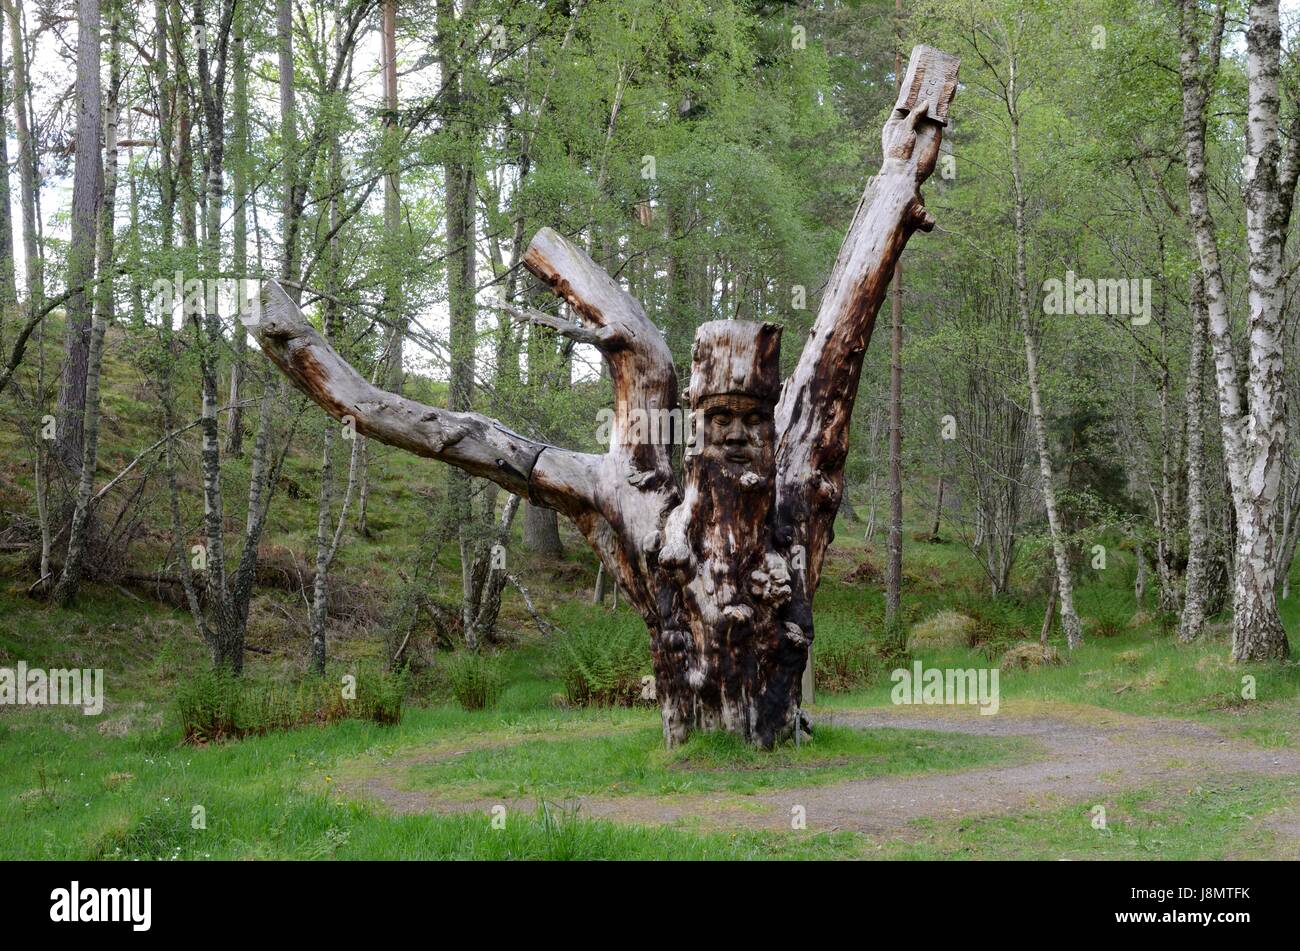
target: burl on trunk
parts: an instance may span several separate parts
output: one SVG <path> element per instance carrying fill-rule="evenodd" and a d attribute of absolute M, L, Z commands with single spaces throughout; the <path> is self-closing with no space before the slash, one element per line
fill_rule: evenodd
<path fill-rule="evenodd" d="M 546 228 L 529 245 L 524 266 L 570 304 L 578 322 L 504 304 L 513 314 L 597 347 L 609 366 L 616 402 L 607 453 L 578 453 L 533 441 L 484 416 L 433 408 L 375 388 L 334 352 L 277 284 L 267 284 L 252 329 L 266 355 L 300 388 L 337 419 L 349 418 L 362 435 L 452 464 L 571 518 L 649 626 L 665 741 L 674 745 L 695 730 L 726 730 L 766 748 L 809 726 L 800 711 L 801 677 L 813 638 L 812 601 L 841 496 L 849 426 L 864 355 L 895 264 L 912 232 L 934 227 L 918 189 L 933 170 L 956 83 L 958 60 L 944 52 L 920 45 L 912 53 L 898 102 L 882 133 L 882 169 L 868 184 L 829 278 L 811 333 L 792 375 L 781 385 L 779 325 L 717 320 L 698 327 L 693 349 L 687 413 L 680 412 L 677 376 L 664 338 L 637 303 L 579 247 Z M 672 466 L 674 443 L 684 444 L 682 485 Z"/>

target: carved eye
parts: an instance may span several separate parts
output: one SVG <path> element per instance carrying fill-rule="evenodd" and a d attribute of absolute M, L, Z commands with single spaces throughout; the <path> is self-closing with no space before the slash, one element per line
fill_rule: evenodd
<path fill-rule="evenodd" d="M 747 416 L 745 421 L 746 425 L 752 427 L 760 425 L 762 422 L 762 416 L 757 413 L 752 413 Z"/>
<path fill-rule="evenodd" d="M 715 425 L 722 427 L 726 427 L 730 425 L 732 421 L 732 417 L 730 413 L 724 412 L 718 412 L 710 415 L 710 421 Z"/>

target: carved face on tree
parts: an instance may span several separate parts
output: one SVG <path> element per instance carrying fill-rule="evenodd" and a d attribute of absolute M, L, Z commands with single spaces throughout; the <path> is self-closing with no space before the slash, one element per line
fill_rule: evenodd
<path fill-rule="evenodd" d="M 778 325 L 735 321 L 712 321 L 697 329 L 692 361 L 690 397 L 694 443 L 688 453 L 709 472 L 726 480 L 737 479 L 744 489 L 769 484 L 775 467 L 775 435 L 774 406 L 780 392 L 779 353 L 781 329 Z"/>
<path fill-rule="evenodd" d="M 746 473 L 754 473 L 766 479 L 774 464 L 773 450 L 775 431 L 772 406 L 763 400 L 746 394 L 724 394 L 702 398 L 696 411 L 700 457 L 739 478 Z"/>

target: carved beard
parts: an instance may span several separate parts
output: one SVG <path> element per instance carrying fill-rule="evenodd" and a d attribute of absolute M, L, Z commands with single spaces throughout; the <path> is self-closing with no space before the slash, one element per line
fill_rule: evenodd
<path fill-rule="evenodd" d="M 689 529 L 696 537 L 697 549 L 713 549 L 701 554 L 744 559 L 750 553 L 767 547 L 770 515 L 774 505 L 774 423 L 768 415 L 755 429 L 758 437 L 741 447 L 718 440 L 710 442 L 707 422 L 703 434 L 703 446 L 698 454 L 687 459 L 686 476 L 689 496 L 696 500 L 696 517 L 692 519 Z"/>
<path fill-rule="evenodd" d="M 709 470 L 708 481 L 718 480 L 725 486 L 730 479 L 732 487 L 747 491 L 761 489 L 772 482 L 774 471 L 775 424 L 771 404 L 747 394 L 718 394 L 702 397 L 691 412 L 694 429 L 694 453 L 689 450 L 686 457 L 688 477 L 693 463 Z"/>

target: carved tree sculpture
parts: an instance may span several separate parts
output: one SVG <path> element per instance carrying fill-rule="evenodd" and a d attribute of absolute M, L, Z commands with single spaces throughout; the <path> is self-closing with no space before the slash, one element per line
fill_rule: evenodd
<path fill-rule="evenodd" d="M 811 603 L 841 497 L 849 424 L 866 347 L 895 265 L 911 233 L 933 229 L 918 188 L 933 171 L 956 82 L 958 59 L 930 47 L 914 48 L 898 102 L 882 133 L 884 164 L 867 186 L 828 282 L 809 340 L 784 388 L 779 379 L 780 326 L 739 321 L 708 322 L 696 330 L 688 395 L 694 437 L 684 452 L 684 485 L 678 485 L 671 463 L 672 441 L 645 424 L 678 411 L 678 383 L 667 343 L 638 303 L 578 247 L 546 228 L 529 245 L 523 264 L 573 307 L 580 325 L 531 310 L 516 313 L 597 348 L 608 363 L 617 403 L 607 453 L 575 452 L 533 441 L 484 416 L 429 407 L 372 386 L 330 347 L 277 284 L 265 287 L 255 333 L 265 354 L 301 389 L 338 420 L 349 416 L 368 438 L 449 463 L 572 519 L 648 625 L 665 740 L 671 746 L 695 730 L 726 730 L 765 748 L 809 726 L 800 711 L 800 683 L 814 633 Z"/>

